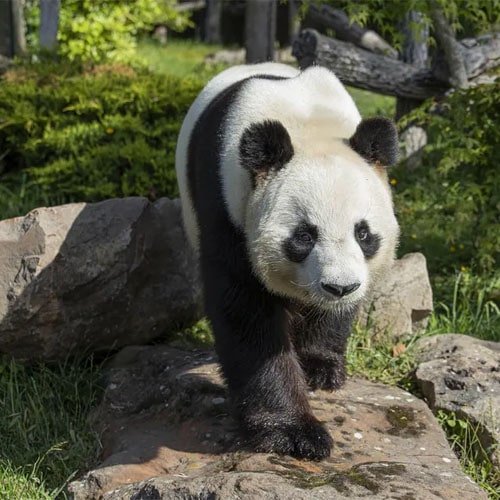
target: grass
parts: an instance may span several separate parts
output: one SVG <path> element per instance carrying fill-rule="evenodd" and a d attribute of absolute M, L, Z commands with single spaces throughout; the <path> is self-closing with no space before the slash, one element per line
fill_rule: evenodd
<path fill-rule="evenodd" d="M 149 40 L 145 40 L 140 43 L 137 50 L 137 62 L 144 64 L 152 71 L 164 74 L 171 74 L 180 77 L 185 77 L 195 74 L 201 78 L 209 78 L 223 69 L 225 65 L 211 65 L 204 62 L 205 57 L 219 50 L 222 47 L 211 45 L 206 45 L 186 40 L 179 40 L 171 39 L 166 46 L 162 46 Z"/>
<path fill-rule="evenodd" d="M 99 396 L 99 368 L 90 359 L 77 363 L 67 362 L 50 366 L 44 363 L 28 367 L 5 359 L 0 359 L 0 434 L 2 441 L 0 452 L 0 498 L 26 500 L 44 498 L 56 498 L 70 479 L 85 471 L 96 461 L 100 448 L 98 436 L 89 429 L 88 420 L 89 412 Z"/>
<path fill-rule="evenodd" d="M 498 500 L 500 497 L 500 470 L 492 464 L 488 457 L 487 453 L 484 449 L 479 438 L 480 429 L 478 425 L 471 422 L 467 419 L 458 418 L 455 414 L 439 410 L 436 416 L 440 424 L 445 431 L 447 435 L 449 443 L 461 462 L 462 468 L 488 495 L 491 500 Z"/>
<path fill-rule="evenodd" d="M 36 207 L 47 206 L 51 203 L 40 187 L 34 184 L 27 183 L 26 176 L 23 172 L 20 176 L 13 176 L 9 179 L 2 179 L 0 185 L 0 220 L 2 220 L 23 215 Z M 57 194 L 54 198 L 57 199 Z"/>
<path fill-rule="evenodd" d="M 395 343 L 388 335 L 374 340 L 369 330 L 355 326 L 348 340 L 346 355 L 347 372 L 351 375 L 359 375 L 370 380 L 381 382 L 402 387 L 409 390 L 412 384 L 410 376 L 412 371 L 416 366 L 413 354 L 414 347 L 417 337 L 413 336 Z"/>
<path fill-rule="evenodd" d="M 462 333 L 486 340 L 500 342 L 500 309 L 497 303 L 500 289 L 500 273 L 496 272 L 489 276 L 475 276 L 467 271 L 459 271 L 453 281 L 448 278 L 438 285 L 447 288 L 446 296 L 449 294 L 448 290 L 452 290 L 451 298 L 445 302 L 436 303 L 436 312 L 431 318 L 428 329 L 429 333 Z"/>
<path fill-rule="evenodd" d="M 394 97 L 377 95 L 369 91 L 352 87 L 346 87 L 360 111 L 361 115 L 365 118 L 382 115 L 380 116 L 394 117 L 396 109 L 396 100 Z"/>

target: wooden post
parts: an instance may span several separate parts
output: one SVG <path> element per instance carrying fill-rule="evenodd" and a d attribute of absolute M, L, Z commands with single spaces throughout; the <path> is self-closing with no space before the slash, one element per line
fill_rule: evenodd
<path fill-rule="evenodd" d="M 41 48 L 49 52 L 55 52 L 57 45 L 57 37 L 59 25 L 60 0 L 40 0 L 40 30 L 39 35 Z"/>
<path fill-rule="evenodd" d="M 252 63 L 269 61 L 274 59 L 274 46 L 276 30 L 276 19 L 277 5 L 276 0 L 247 0 L 245 14 L 245 37 L 246 59 L 246 63 Z"/>
<path fill-rule="evenodd" d="M 222 0 L 207 0 L 206 3 L 205 20 L 204 25 L 205 23 L 205 42 L 212 44 L 221 44 L 221 24 L 222 4 Z"/>

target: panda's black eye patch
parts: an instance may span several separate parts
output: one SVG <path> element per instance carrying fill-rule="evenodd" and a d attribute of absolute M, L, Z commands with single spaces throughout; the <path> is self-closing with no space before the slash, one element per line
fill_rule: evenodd
<path fill-rule="evenodd" d="M 306 222 L 301 222 L 294 230 L 291 236 L 284 241 L 283 246 L 285 254 L 290 261 L 297 263 L 304 261 L 310 253 L 314 247 L 318 238 L 318 232 L 317 227 Z"/>
<path fill-rule="evenodd" d="M 368 224 L 366 220 L 362 220 L 355 225 L 354 233 L 357 241 L 366 259 L 368 259 L 372 257 L 376 254 L 380 247 L 381 239 L 377 234 L 372 233 Z"/>

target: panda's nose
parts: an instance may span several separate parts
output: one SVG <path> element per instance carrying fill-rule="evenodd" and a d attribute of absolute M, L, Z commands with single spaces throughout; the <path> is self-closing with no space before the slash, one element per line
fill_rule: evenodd
<path fill-rule="evenodd" d="M 332 295 L 337 298 L 340 298 L 350 294 L 356 290 L 360 287 L 360 283 L 354 283 L 347 285 L 342 285 L 327 283 L 322 282 L 321 285 L 324 290 Z"/>

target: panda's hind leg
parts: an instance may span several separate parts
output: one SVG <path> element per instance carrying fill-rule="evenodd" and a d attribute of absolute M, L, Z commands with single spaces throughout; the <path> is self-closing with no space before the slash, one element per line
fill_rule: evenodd
<path fill-rule="evenodd" d="M 345 357 L 346 342 L 351 329 L 354 313 L 320 313 L 303 310 L 294 314 L 292 337 L 295 349 L 297 353 L 308 384 L 311 389 L 335 390 L 341 387 L 346 380 Z"/>

